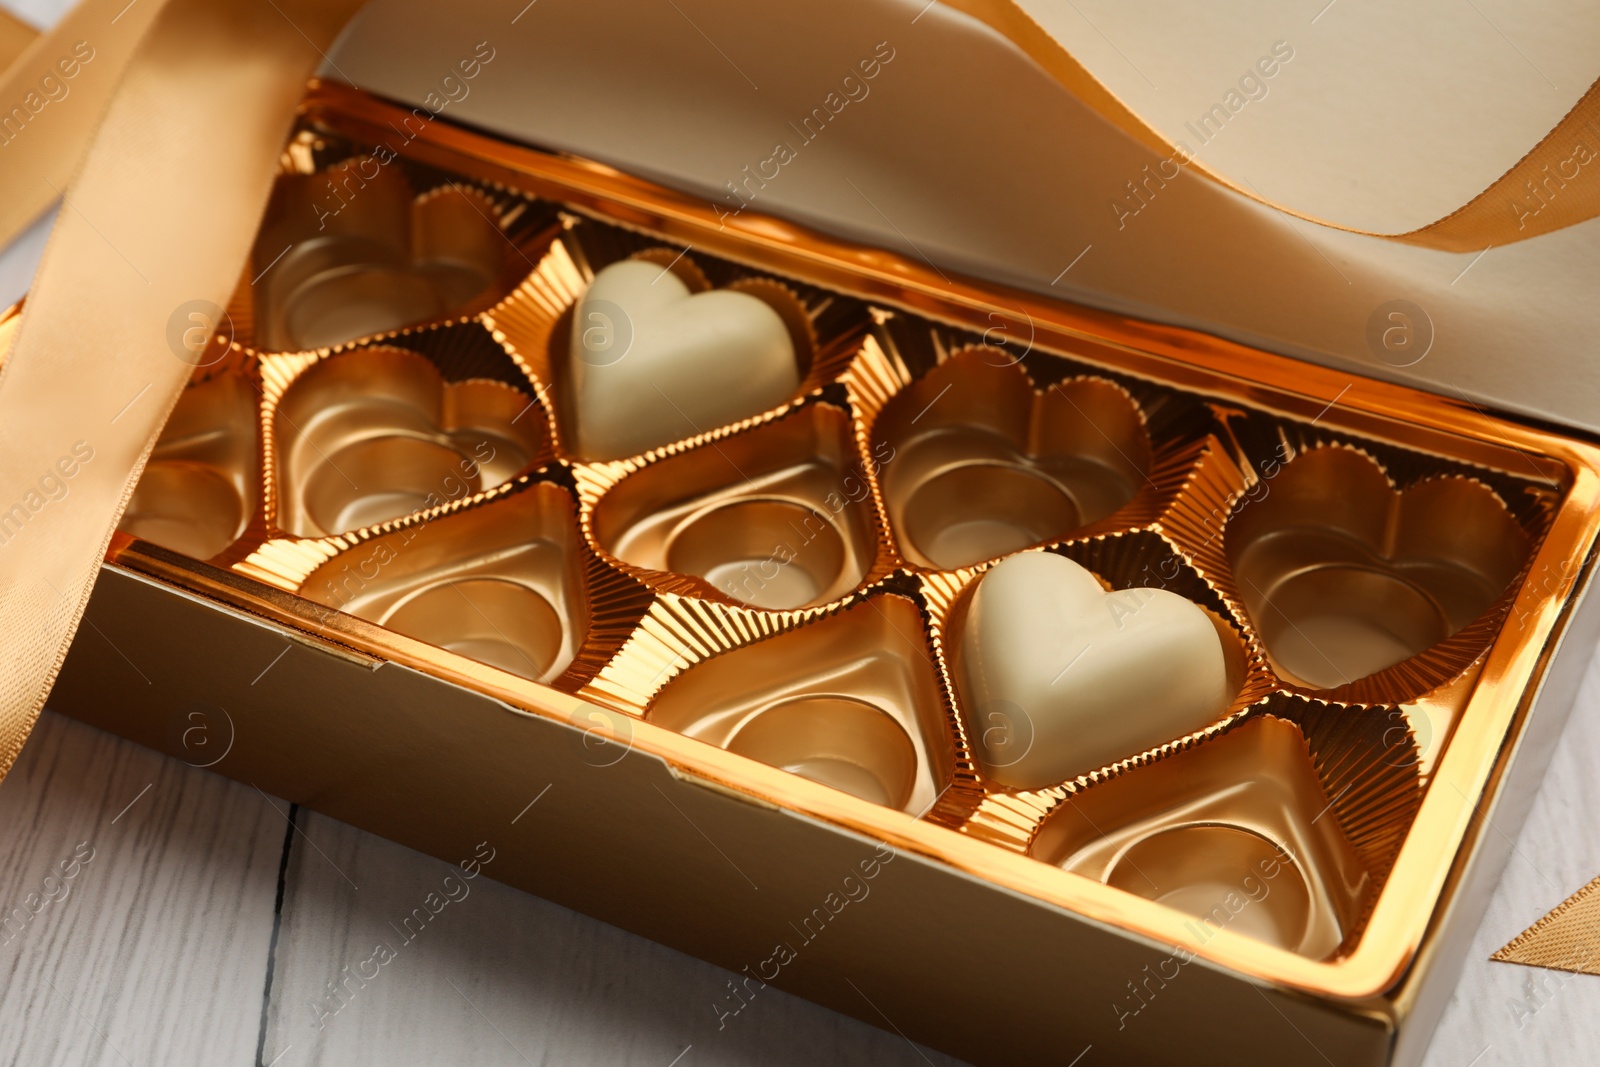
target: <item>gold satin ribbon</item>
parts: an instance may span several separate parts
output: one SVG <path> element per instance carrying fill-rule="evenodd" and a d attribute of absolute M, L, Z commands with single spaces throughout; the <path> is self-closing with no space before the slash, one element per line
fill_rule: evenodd
<path fill-rule="evenodd" d="M 1492 955 L 1491 960 L 1600 976 L 1600 878 L 1596 878 Z M 1539 1003 L 1521 1006 L 1532 1012 L 1538 1010 Z M 1518 1005 L 1513 1002 L 1513 1012 L 1518 1011 Z"/>
<path fill-rule="evenodd" d="M 10 67 L 39 35 L 34 28 L 0 8 L 0 71 Z"/>
<path fill-rule="evenodd" d="M 1453 252 L 1475 252 L 1561 229 L 1600 215 L 1600 89 L 1598 80 L 1546 136 L 1509 170 L 1475 198 L 1446 217 L 1409 232 L 1394 234 L 1368 231 L 1320 218 L 1267 198 L 1189 155 L 1187 167 L 1250 199 L 1290 215 L 1328 227 Z M 1008 38 L 1074 95 L 1132 138 L 1165 159 L 1180 154 L 1177 145 L 1145 121 L 1097 79 L 1014 0 L 944 0 L 949 6 L 970 15 Z"/>
<path fill-rule="evenodd" d="M 135 47 L 163 7 L 164 0 L 141 0 L 129 7 L 126 0 L 84 0 L 67 13 L 49 34 L 38 35 L 0 75 L 0 213 L 0 247 L 8 243 L 57 200 L 73 176 Z M 84 63 L 74 51 L 81 42 L 93 57 Z M 72 77 L 65 77 L 61 63 L 77 71 Z"/>
<path fill-rule="evenodd" d="M 0 243 L 5 241 L 62 191 L 64 200 L 0 379 L 0 625 L 8 653 L 0 672 L 0 774 L 11 767 L 59 670 L 115 528 L 156 438 L 192 371 L 169 338 L 169 318 L 196 299 L 225 306 L 247 256 L 295 110 L 322 51 L 359 4 L 352 0 L 141 0 L 88 0 L 32 45 L 0 84 L 0 108 L 51 68 L 80 41 L 88 41 L 96 56 L 74 78 L 72 92 L 42 108 L 0 153 Z"/>

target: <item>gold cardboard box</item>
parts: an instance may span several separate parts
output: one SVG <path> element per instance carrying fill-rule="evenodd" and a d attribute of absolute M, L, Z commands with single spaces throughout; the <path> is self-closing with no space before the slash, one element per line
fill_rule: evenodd
<path fill-rule="evenodd" d="M 726 1023 L 768 982 L 979 1063 L 1070 1062 L 1088 1047 L 1116 1062 L 1388 1064 L 1418 1062 L 1509 845 L 1501 830 L 1520 821 L 1597 635 L 1596 609 L 1584 599 L 1599 524 L 1600 450 L 1588 442 L 1392 384 L 1356 378 L 1215 339 L 944 276 L 917 263 L 749 213 L 721 220 L 707 205 L 611 169 L 430 122 L 347 87 L 312 90 L 246 278 L 134 497 L 49 706 L 442 858 L 493 838 L 499 879 L 735 970 L 727 1000 L 707 1007 Z M 1075 560 L 1113 590 L 1169 589 L 1207 610 L 1229 655 L 1229 708 L 1210 726 L 1065 782 L 1017 789 L 995 775 L 1018 724 L 966 706 L 959 664 L 963 614 L 991 563 L 1023 549 Z M 634 256 L 698 289 L 740 288 L 778 310 L 806 369 L 784 403 L 636 457 L 576 459 L 565 356 L 575 305 L 596 269 Z"/>

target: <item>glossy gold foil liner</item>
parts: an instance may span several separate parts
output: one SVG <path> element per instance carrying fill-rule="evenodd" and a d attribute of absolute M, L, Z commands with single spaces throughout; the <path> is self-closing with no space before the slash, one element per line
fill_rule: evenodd
<path fill-rule="evenodd" d="M 270 351 L 299 351 L 340 346 L 422 323 L 463 320 L 492 305 L 525 275 L 553 232 L 551 210 L 530 211 L 527 199 L 467 184 L 382 155 L 351 155 L 329 160 L 330 151 L 295 151 L 291 145 L 255 244 L 247 276 L 230 308 L 236 340 L 247 347 Z"/>
<path fill-rule="evenodd" d="M 440 513 L 414 516 L 385 529 L 301 545 L 302 553 L 322 557 L 293 590 L 313 602 L 356 616 L 497 669 L 574 692 L 591 680 L 634 630 L 652 599 L 645 587 L 608 566 L 589 550 L 577 525 L 577 505 L 570 487 L 544 477 L 518 482 Z"/>
<path fill-rule="evenodd" d="M 269 527 L 299 537 L 323 537 L 376 526 L 493 488 L 521 471 L 548 462 L 550 452 L 546 426 L 533 396 L 506 381 L 481 376 L 449 381 L 433 358 L 394 345 L 371 345 L 340 351 L 261 357 Z M 421 334 L 458 356 L 484 336 L 477 327 L 463 326 Z"/>
<path fill-rule="evenodd" d="M 864 345 L 844 380 L 858 409 L 865 452 L 875 458 L 883 505 L 902 560 L 921 570 L 955 570 L 1041 544 L 1149 526 L 1172 504 L 1207 444 L 1212 412 L 1201 402 L 1133 379 L 1124 380 L 1063 357 L 1013 345 L 987 344 L 980 337 L 881 313 L 872 344 Z"/>
<path fill-rule="evenodd" d="M 585 531 L 606 557 L 659 590 L 777 610 L 809 607 L 833 601 L 888 574 L 895 566 L 872 494 L 871 461 L 858 455 L 850 412 L 836 403 L 817 401 L 726 438 L 655 459 L 577 466 Z"/>
<path fill-rule="evenodd" d="M 668 454 L 775 419 L 837 379 L 857 349 L 868 321 L 864 308 L 853 299 L 755 272 L 724 261 L 664 247 L 650 238 L 564 214 L 562 234 L 553 240 L 533 271 L 512 294 L 481 316 L 496 338 L 538 383 L 550 391 L 556 449 L 563 458 L 583 459 L 571 454 L 573 406 L 565 370 L 573 310 L 597 271 L 626 258 L 642 258 L 676 274 L 693 293 L 713 287 L 738 289 L 766 301 L 787 324 L 802 371 L 802 382 L 790 401 L 729 426 L 711 428 L 651 451 L 649 455 Z"/>
<path fill-rule="evenodd" d="M 1149 763 L 1225 731 L 1271 691 L 1275 683 L 1261 653 L 1216 594 L 1158 533 L 1140 531 L 1072 541 L 1046 549 L 1073 560 L 1095 575 L 1108 590 L 1139 588 L 1164 589 L 1188 599 L 1205 611 L 1217 631 L 1228 665 L 1228 686 L 1235 695 L 1217 721 L 1203 729 L 1166 742 L 1063 784 L 1068 789 L 1080 788 Z M 929 606 L 934 644 L 949 676 L 966 739 L 977 727 L 955 677 L 954 664 L 959 661 L 961 633 L 966 608 L 978 579 L 994 564 L 986 564 L 953 572 L 923 575 L 920 579 Z M 980 764 L 974 763 L 974 774 L 991 797 L 1011 791 L 985 777 Z M 989 815 L 964 827 L 978 836 L 989 836 Z M 1004 804 L 985 808 L 1009 825 Z"/>
<path fill-rule="evenodd" d="M 949 823 L 961 820 L 980 799 L 942 663 L 930 641 L 927 615 L 916 588 L 897 578 L 828 606 L 791 612 L 762 611 L 661 593 L 621 652 L 579 695 L 881 804 Z"/>
<path fill-rule="evenodd" d="M 961 350 L 895 397 L 873 423 L 873 437 L 894 460 L 881 472 L 884 494 L 903 558 L 924 569 L 951 570 L 991 560 L 1037 544 L 1060 540 L 1117 512 L 1137 495 L 1149 470 L 1151 446 L 1140 414 L 1127 393 L 1103 379 L 1074 379 L 1037 394 L 1018 364 L 994 368 L 982 347 Z"/>
<path fill-rule="evenodd" d="M 260 493 L 257 394 L 255 383 L 239 370 L 194 382 L 181 396 L 158 441 L 125 510 L 119 528 L 129 534 L 196 559 L 208 560 L 221 556 L 245 535 L 253 520 L 259 520 Z"/>
<path fill-rule="evenodd" d="M 1328 803 L 1312 771 L 1304 739 L 1288 722 L 1267 715 L 1251 721 L 1206 746 L 1146 770 L 1139 782 L 1117 781 L 1081 795 L 1051 814 L 1031 843 L 1031 855 L 1069 870 L 1188 913 L 1197 920 L 1186 927 L 1201 944 L 1216 930 L 1229 929 L 1320 960 L 1332 956 L 1351 933 L 1368 899 L 1370 878 L 1334 820 L 1318 818 Z"/>
<path fill-rule="evenodd" d="M 1271 428 L 1247 421 L 1233 434 L 1234 456 L 1226 465 L 1220 453 L 1211 457 L 1212 468 L 1163 526 L 1236 612 L 1256 630 L 1284 687 L 1347 702 L 1405 702 L 1435 691 L 1468 669 L 1494 642 L 1548 521 L 1551 495 L 1539 485 L 1398 450 L 1356 445 L 1287 421 Z M 1405 470 L 1406 481 L 1392 476 L 1385 462 Z"/>
<path fill-rule="evenodd" d="M 296 555 L 285 533 L 311 538 L 324 535 L 301 499 L 283 510 L 285 484 L 307 491 L 307 480 L 275 463 L 305 426 L 319 426 L 324 418 L 371 455 L 337 458 L 324 433 L 301 448 L 323 475 L 317 487 L 326 509 L 337 513 L 340 496 L 360 496 L 363 481 L 372 489 L 398 478 L 408 485 L 389 485 L 391 503 L 408 494 L 408 505 L 361 517 L 355 528 L 386 523 L 414 510 L 431 510 L 471 496 L 551 459 L 546 417 L 526 388 L 527 380 L 481 326 L 469 323 L 400 331 L 394 339 L 407 347 L 372 345 L 349 350 L 261 356 L 237 346 L 223 369 L 203 376 L 201 367 L 180 401 L 132 498 L 122 530 L 194 558 L 230 565 L 287 589 L 302 577 L 307 560 L 288 559 L 288 567 L 260 569 L 248 561 L 261 553 Z M 309 404 L 310 412 L 280 409 L 304 377 L 331 402 Z M 318 387 L 314 379 L 330 358 L 366 369 Z"/>
<path fill-rule="evenodd" d="M 1334 705 L 1289 694 L 1273 694 L 1201 741 L 1096 782 L 989 799 L 968 826 L 982 837 L 1191 914 L 1196 945 L 1226 927 L 1320 960 L 1336 955 L 1356 943 L 1421 802 L 1420 754 L 1399 708 Z"/>

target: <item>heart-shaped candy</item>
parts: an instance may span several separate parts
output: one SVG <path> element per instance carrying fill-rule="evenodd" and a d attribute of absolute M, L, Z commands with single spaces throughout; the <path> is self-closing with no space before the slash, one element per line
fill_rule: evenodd
<path fill-rule="evenodd" d="M 793 339 L 782 317 L 769 303 L 747 293 L 724 289 L 694 294 L 674 272 L 644 260 L 627 260 L 607 266 L 597 274 L 575 309 L 570 346 L 569 372 L 576 417 L 576 452 L 588 460 L 623 458 L 746 418 L 779 404 L 795 391 L 801 379 Z"/>
<path fill-rule="evenodd" d="M 1227 658 L 1212 618 L 1192 602 L 1167 590 L 1139 588 L 1107 592 L 1089 570 L 1053 553 L 1028 552 L 1003 561 L 979 578 L 960 628 L 956 674 L 965 702 L 969 732 L 980 763 L 990 779 L 1010 788 L 1033 789 L 1061 783 L 1215 723 L 1232 700 Z"/>

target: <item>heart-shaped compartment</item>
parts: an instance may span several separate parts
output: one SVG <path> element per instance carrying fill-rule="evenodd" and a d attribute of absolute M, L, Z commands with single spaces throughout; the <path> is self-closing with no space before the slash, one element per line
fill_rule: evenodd
<path fill-rule="evenodd" d="M 414 324 L 481 311 L 511 287 L 531 262 L 505 231 L 505 219 L 495 201 L 479 190 L 451 183 L 416 195 L 397 163 L 359 155 L 312 174 L 285 174 L 278 179 L 252 254 L 255 345 L 271 351 L 307 350 L 332 346 Z"/>
<path fill-rule="evenodd" d="M 189 386 L 181 396 L 156 445 L 123 514 L 120 528 L 129 534 L 196 559 L 209 560 L 231 546 L 243 533 L 256 506 L 257 412 L 255 391 L 243 377 L 231 372 Z"/>
<path fill-rule="evenodd" d="M 1239 503 L 1226 529 L 1225 547 L 1240 596 L 1263 641 L 1276 672 L 1293 685 L 1322 690 L 1337 690 L 1427 652 L 1481 617 L 1499 601 L 1526 561 L 1530 539 L 1496 494 L 1483 483 L 1460 476 L 1429 477 L 1398 492 L 1374 459 L 1352 448 L 1330 444 L 1301 453 L 1282 468 L 1261 499 Z"/>
<path fill-rule="evenodd" d="M 290 382 L 271 412 L 271 453 L 277 478 L 274 521 L 281 530 L 302 537 L 317 537 L 360 529 L 465 498 L 500 485 L 547 452 L 543 419 L 532 397 L 502 382 L 476 378 L 447 383 L 432 361 L 413 351 L 378 345 L 316 359 Z"/>
<path fill-rule="evenodd" d="M 917 814 L 930 807 L 952 778 L 955 757 L 935 669 L 919 612 L 911 600 L 892 594 L 874 596 L 843 611 L 700 662 L 664 685 L 645 715 L 650 721 L 873 802 Z"/>
<path fill-rule="evenodd" d="M 585 562 L 570 494 L 554 484 L 536 483 L 507 498 L 441 518 L 420 520 L 377 538 L 359 542 L 309 573 L 297 590 L 301 596 L 518 676 L 549 683 L 567 672 L 588 636 L 594 611 L 585 584 Z"/>
<path fill-rule="evenodd" d="M 1223 928 L 1319 960 L 1335 954 L 1362 921 L 1375 880 L 1335 817 L 1302 732 L 1290 721 L 1262 715 L 1200 745 L 1090 788 L 1061 805 L 1040 827 L 1028 849 L 1034 857 L 1195 916 L 1190 928 L 1202 942 Z"/>
<path fill-rule="evenodd" d="M 1076 377 L 1037 392 L 1019 364 L 995 362 L 994 350 L 977 347 L 957 351 L 890 400 L 872 424 L 874 451 L 892 457 L 883 467 L 881 479 L 892 530 L 904 558 L 922 568 L 954 570 L 1069 536 L 1119 511 L 1146 484 L 1153 451 L 1140 409 L 1124 389 L 1104 379 Z"/>
<path fill-rule="evenodd" d="M 1167 588 L 1137 587 L 1117 589 L 1077 563 L 1056 553 L 1035 551 L 1013 556 L 982 573 L 953 604 L 944 628 L 967 729 L 978 764 L 991 781 L 1008 789 L 1035 789 L 1078 778 L 1219 723 L 1244 687 L 1249 667 L 1243 639 L 1221 617 Z"/>
<path fill-rule="evenodd" d="M 880 539 L 867 477 L 859 468 L 849 414 L 832 404 L 817 403 L 753 430 L 647 464 L 604 491 L 589 520 L 596 541 L 606 552 L 662 587 L 693 595 L 709 595 L 768 609 L 791 609 L 834 601 L 857 587 L 872 573 L 879 556 Z"/>

